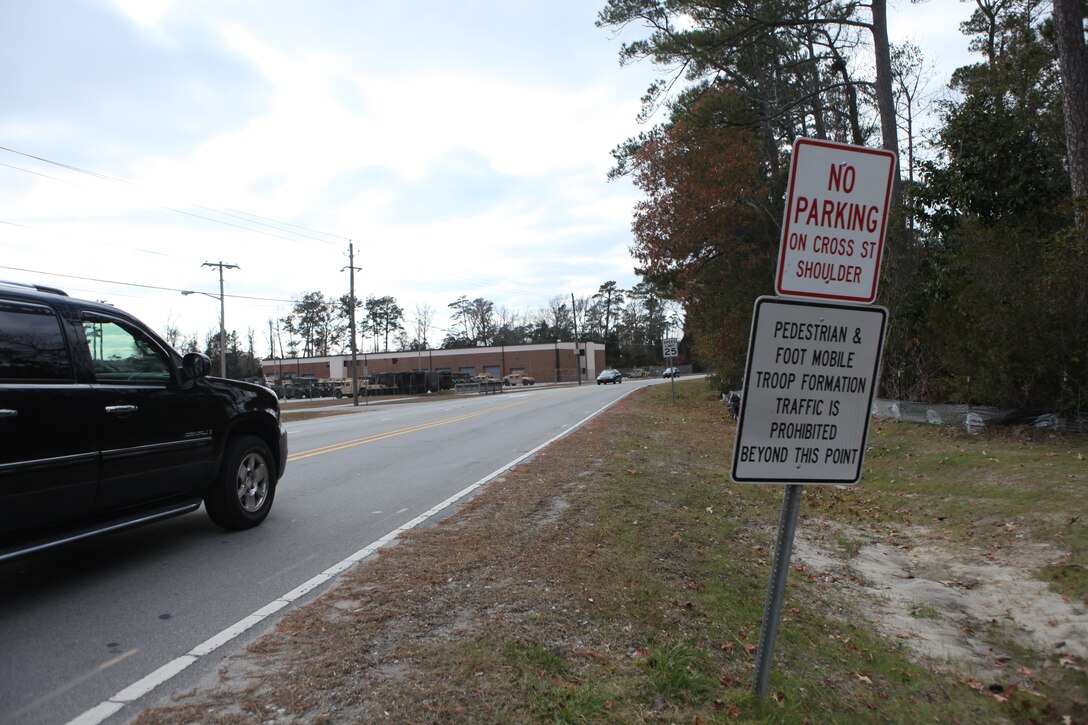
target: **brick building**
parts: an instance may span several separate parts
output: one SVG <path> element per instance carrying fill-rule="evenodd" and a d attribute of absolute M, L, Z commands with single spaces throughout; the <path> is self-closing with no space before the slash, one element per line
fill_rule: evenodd
<path fill-rule="evenodd" d="M 487 373 L 499 380 L 505 375 L 519 372 L 533 377 L 540 383 L 594 380 L 597 374 L 606 367 L 604 345 L 592 342 L 555 342 L 557 343 L 380 353 L 357 353 L 359 377 L 368 377 L 384 373 L 431 372 L 466 373 L 472 375 Z M 351 380 L 351 354 L 318 357 L 267 359 L 262 362 L 264 378 L 270 381 L 298 378 L 308 378 L 320 380 Z"/>

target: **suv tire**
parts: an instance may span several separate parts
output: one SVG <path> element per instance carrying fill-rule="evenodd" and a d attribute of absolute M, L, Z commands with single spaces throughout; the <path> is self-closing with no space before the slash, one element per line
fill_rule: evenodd
<path fill-rule="evenodd" d="M 242 435 L 231 439 L 228 443 L 220 472 L 204 498 L 205 508 L 212 521 L 223 528 L 233 530 L 244 530 L 258 525 L 266 518 L 272 505 L 275 491 L 275 466 L 270 450 L 260 438 L 250 435 Z"/>

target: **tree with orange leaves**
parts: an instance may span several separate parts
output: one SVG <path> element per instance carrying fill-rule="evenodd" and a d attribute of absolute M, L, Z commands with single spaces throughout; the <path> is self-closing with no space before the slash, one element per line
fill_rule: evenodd
<path fill-rule="evenodd" d="M 632 251 L 646 280 L 685 307 L 688 334 L 693 334 L 695 354 L 708 368 L 716 369 L 723 385 L 739 383 L 744 364 L 752 306 L 757 295 L 773 293 L 773 269 L 781 226 L 783 177 L 771 173 L 760 134 L 751 129 L 719 123 L 733 101 L 727 89 L 716 89 L 704 92 L 683 115 L 645 135 L 637 145 L 626 147 L 622 162 L 634 183 L 646 195 L 636 206 L 632 228 L 634 235 Z"/>

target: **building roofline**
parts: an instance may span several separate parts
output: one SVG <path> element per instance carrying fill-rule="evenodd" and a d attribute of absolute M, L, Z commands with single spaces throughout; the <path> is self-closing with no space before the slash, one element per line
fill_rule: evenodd
<path fill-rule="evenodd" d="M 426 354 L 433 358 L 446 356 L 500 353 L 514 351 L 532 351 L 560 349 L 565 350 L 574 350 L 575 341 L 558 341 L 554 343 L 534 343 L 502 346 L 498 345 L 464 348 L 431 348 L 419 351 L 411 350 L 379 353 L 358 351 L 357 358 L 379 359 L 404 358 Z M 283 361 L 314 362 L 346 358 L 351 358 L 351 352 L 320 356 L 298 357 L 262 357 L 263 362 Z M 603 342 L 577 342 L 577 346 L 590 346 L 604 348 Z"/>

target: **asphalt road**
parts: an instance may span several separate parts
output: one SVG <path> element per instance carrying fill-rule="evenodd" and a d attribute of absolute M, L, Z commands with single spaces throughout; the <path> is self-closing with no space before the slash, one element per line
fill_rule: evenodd
<path fill-rule="evenodd" d="M 220 661 L 272 626 L 281 614 L 317 596 L 341 570 L 404 527 L 423 524 L 454 511 L 455 498 L 590 417 L 644 382 L 626 381 L 620 385 L 517 389 L 497 395 L 361 407 L 351 414 L 289 423 L 290 462 L 269 518 L 258 529 L 230 534 L 214 526 L 202 510 L 173 520 L 0 565 L 0 723 L 126 722 L 149 703 L 214 675 Z"/>

